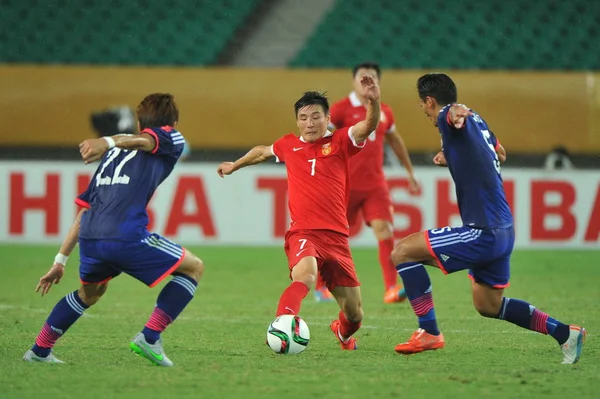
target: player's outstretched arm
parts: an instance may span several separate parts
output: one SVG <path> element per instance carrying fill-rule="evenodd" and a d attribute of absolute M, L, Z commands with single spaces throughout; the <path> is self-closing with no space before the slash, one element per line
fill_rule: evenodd
<path fill-rule="evenodd" d="M 372 77 L 368 75 L 366 75 L 361 78 L 361 82 L 363 91 L 363 96 L 368 100 L 367 109 L 365 120 L 359 122 L 351 128 L 352 135 L 357 143 L 361 143 L 365 141 L 370 134 L 376 129 L 379 123 L 381 111 L 380 106 L 380 91 L 378 86 Z"/>
<path fill-rule="evenodd" d="M 108 136 L 100 138 L 86 140 L 79 144 L 80 153 L 85 163 L 88 164 L 102 158 L 105 152 L 115 147 L 130 150 L 139 150 L 147 152 L 152 152 L 156 147 L 156 143 L 155 139 L 152 135 L 145 133 L 135 135 L 120 135 Z"/>
<path fill-rule="evenodd" d="M 224 162 L 219 165 L 217 172 L 221 178 L 225 176 L 225 175 L 229 175 L 238 170 L 244 167 L 261 163 L 275 156 L 272 151 L 271 146 L 260 145 L 253 148 L 245 155 L 234 162 Z"/>
<path fill-rule="evenodd" d="M 77 243 L 80 229 L 80 225 L 82 214 L 88 210 L 83 208 L 78 214 L 74 222 L 68 232 L 63 242 L 51 268 L 45 275 L 41 277 L 36 287 L 35 292 L 39 292 L 41 288 L 41 297 L 48 293 L 53 284 L 58 284 L 63 276 L 64 272 L 64 267 L 69 256 Z"/>

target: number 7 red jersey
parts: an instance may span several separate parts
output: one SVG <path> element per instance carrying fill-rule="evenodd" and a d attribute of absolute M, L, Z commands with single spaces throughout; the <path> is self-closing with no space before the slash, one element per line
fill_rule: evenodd
<path fill-rule="evenodd" d="M 328 131 L 322 138 L 313 143 L 305 142 L 302 138 L 293 134 L 289 134 L 277 140 L 272 147 L 272 151 L 278 162 L 284 162 L 287 170 L 288 190 L 288 203 L 291 219 L 290 230 L 328 230 L 338 232 L 347 236 L 350 232 L 346 213 L 349 194 L 349 161 L 351 156 L 357 153 L 365 146 L 366 142 L 359 144 L 355 141 L 351 133 L 351 128 L 341 128 L 332 133 Z"/>

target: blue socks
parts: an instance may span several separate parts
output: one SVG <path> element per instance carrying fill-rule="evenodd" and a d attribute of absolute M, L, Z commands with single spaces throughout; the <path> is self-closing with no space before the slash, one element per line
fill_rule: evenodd
<path fill-rule="evenodd" d="M 413 309 L 418 318 L 420 328 L 433 335 L 439 335 L 440 332 L 437 326 L 433 301 L 432 296 L 432 288 L 430 278 L 423 264 L 416 262 L 406 262 L 395 266 L 398 273 L 402 279 L 405 291 Z"/>
<path fill-rule="evenodd" d="M 195 293 L 198 283 L 190 277 L 179 273 L 174 273 L 171 281 L 163 288 L 158 297 L 156 306 L 148 321 L 142 331 L 148 343 L 153 344 L 160 338 L 160 334 L 165 330 L 168 325 L 172 323 L 188 304 L 192 299 Z"/>
<path fill-rule="evenodd" d="M 502 301 L 501 310 L 496 318 L 504 320 L 524 328 L 544 334 L 550 334 L 561 345 L 567 341 L 570 331 L 569 325 L 564 324 L 549 316 L 528 303 L 521 300 L 504 297 Z"/>
<path fill-rule="evenodd" d="M 79 291 L 75 291 L 68 294 L 57 303 L 48 317 L 33 346 L 32 350 L 37 356 L 46 357 L 50 354 L 52 348 L 56 342 L 79 318 L 88 307 L 79 297 L 77 293 Z"/>

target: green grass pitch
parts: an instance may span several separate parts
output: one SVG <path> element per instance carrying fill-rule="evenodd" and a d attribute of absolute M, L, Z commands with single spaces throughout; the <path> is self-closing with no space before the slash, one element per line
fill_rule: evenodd
<path fill-rule="evenodd" d="M 339 312 L 335 303 L 316 304 L 311 292 L 304 302 L 301 314 L 311 328 L 311 341 L 306 351 L 298 356 L 274 355 L 264 343 L 267 324 L 272 320 L 279 296 L 288 283 L 286 262 L 281 248 L 189 248 L 204 260 L 207 268 L 195 299 L 164 335 L 165 349 L 175 364 L 175 368 L 158 368 L 129 352 L 128 343 L 147 320 L 162 285 L 152 290 L 124 275 L 111 282 L 104 298 L 73 326 L 56 345 L 55 352 L 67 365 L 28 364 L 21 360 L 24 351 L 32 344 L 47 315 L 57 300 L 78 286 L 77 255 L 71 257 L 64 280 L 42 299 L 32 292 L 40 276 L 48 269 L 56 251 L 56 246 L 0 246 L 2 257 L 0 288 L 0 397 L 5 398 L 196 398 L 389 398 L 576 398 L 593 398 L 600 389 L 600 346 L 595 339 L 600 329 L 600 253 L 591 251 L 521 251 L 514 254 L 512 284 L 505 295 L 526 300 L 560 320 L 585 326 L 589 333 L 582 357 L 577 366 L 561 365 L 562 355 L 553 338 L 532 333 L 507 323 L 478 316 L 471 303 L 470 284 L 465 272 L 445 277 L 438 270 L 430 269 L 439 324 L 446 337 L 446 349 L 412 356 L 396 355 L 393 346 L 409 337 L 417 323 L 408 304 L 386 305 L 382 303 L 382 282 L 375 249 L 357 249 L 353 251 L 363 287 L 364 326 L 357 334 L 359 351 L 342 352 L 327 325 Z"/>

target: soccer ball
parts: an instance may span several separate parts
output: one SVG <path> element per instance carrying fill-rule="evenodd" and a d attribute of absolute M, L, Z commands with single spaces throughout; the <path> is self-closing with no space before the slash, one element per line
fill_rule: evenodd
<path fill-rule="evenodd" d="M 267 344 L 273 351 L 279 354 L 297 354 L 305 350 L 309 342 L 310 336 L 309 328 L 303 319 L 298 316 L 292 315 L 282 315 L 273 320 L 268 327 L 267 332 Z"/>

